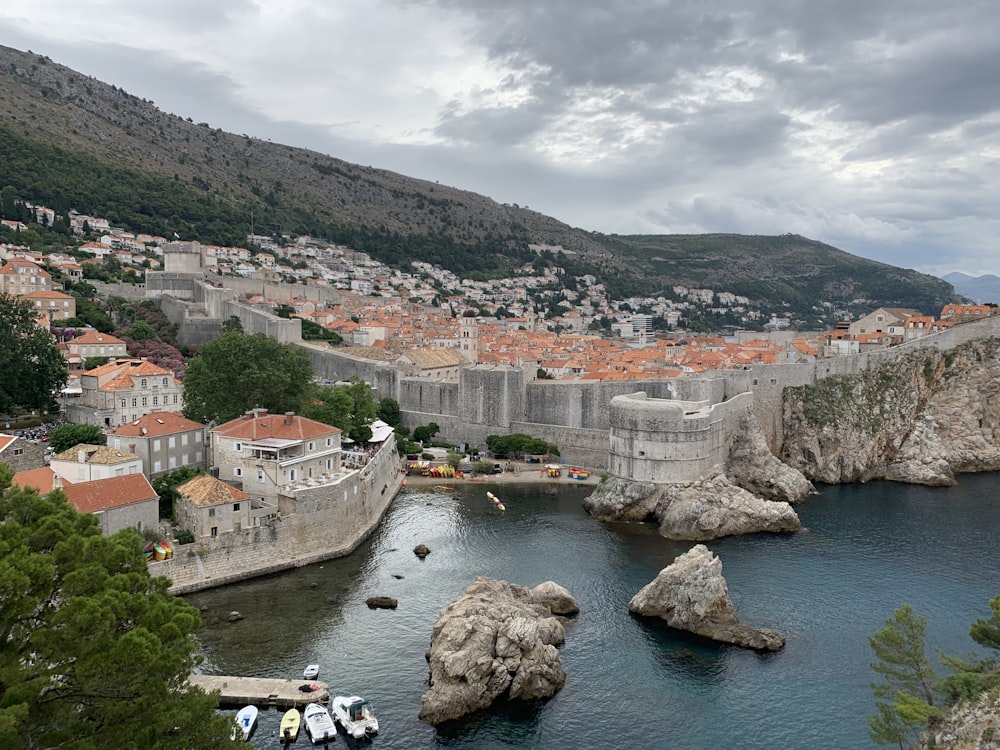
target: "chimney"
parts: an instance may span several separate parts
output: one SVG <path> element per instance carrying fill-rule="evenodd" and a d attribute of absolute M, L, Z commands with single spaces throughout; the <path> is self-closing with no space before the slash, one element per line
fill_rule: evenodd
<path fill-rule="evenodd" d="M 293 424 L 295 412 L 290 410 L 289 412 L 285 412 L 285 416 L 284 423 L 285 425 L 289 425 Z"/>
<path fill-rule="evenodd" d="M 78 463 L 86 463 L 87 459 L 87 455 L 86 451 L 82 450 L 78 450 Z"/>
<path fill-rule="evenodd" d="M 62 489 L 62 480 L 60 475 L 54 473 L 52 480 L 52 485 L 53 489 Z"/>

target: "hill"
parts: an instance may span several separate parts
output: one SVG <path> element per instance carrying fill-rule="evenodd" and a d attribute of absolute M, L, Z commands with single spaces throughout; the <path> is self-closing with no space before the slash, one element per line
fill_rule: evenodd
<path fill-rule="evenodd" d="M 945 281 L 953 285 L 957 293 L 969 298 L 978 303 L 1000 303 L 1000 277 L 992 274 L 986 274 L 976 277 L 959 272 L 954 272 L 942 277 Z"/>
<path fill-rule="evenodd" d="M 526 208 L 498 203 L 485 196 L 367 166 L 356 165 L 316 152 L 228 132 L 160 111 L 154 103 L 66 68 L 44 57 L 0 45 L 0 181 L 25 199 L 105 217 L 128 229 L 222 244 L 244 244 L 251 229 L 264 234 L 307 234 L 350 245 L 399 268 L 418 258 L 472 278 L 502 277 L 527 263 L 562 266 L 570 277 L 591 273 L 606 284 L 611 297 L 671 296 L 672 286 L 704 287 L 746 295 L 756 306 L 775 313 L 793 312 L 806 324 L 829 322 L 831 311 L 874 306 L 906 306 L 932 312 L 955 297 L 951 286 L 941 279 L 870 261 L 802 237 L 692 236 L 609 236 L 578 229 Z M 528 245 L 556 247 L 541 251 Z"/>

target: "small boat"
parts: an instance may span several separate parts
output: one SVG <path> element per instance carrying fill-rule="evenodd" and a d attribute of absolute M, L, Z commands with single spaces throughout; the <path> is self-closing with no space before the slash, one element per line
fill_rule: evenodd
<path fill-rule="evenodd" d="M 311 741 L 315 745 L 332 741 L 336 739 L 336 726 L 328 710 L 322 705 L 318 703 L 311 703 L 304 709 L 303 716 L 306 731 Z"/>
<path fill-rule="evenodd" d="M 240 709 L 237 713 L 234 720 L 234 725 L 231 734 L 231 739 L 235 740 L 241 737 L 244 741 L 248 741 L 257 721 L 258 715 L 258 710 L 256 706 L 249 705 Z"/>
<path fill-rule="evenodd" d="M 495 506 L 501 511 L 505 511 L 505 507 L 503 503 L 493 493 L 488 491 L 486 494 L 488 499 L 492 501 Z"/>
<path fill-rule="evenodd" d="M 569 478 L 581 480 L 585 480 L 589 478 L 590 474 L 588 471 L 575 467 L 573 467 L 568 470 L 567 474 Z"/>
<path fill-rule="evenodd" d="M 435 485 L 434 488 L 439 491 L 456 491 L 457 489 L 456 487 L 444 485 Z"/>
<path fill-rule="evenodd" d="M 303 678 L 307 680 L 317 679 L 319 672 L 319 664 L 310 664 L 303 670 Z"/>
<path fill-rule="evenodd" d="M 379 733 L 379 725 L 373 708 L 370 702 L 357 696 L 336 696 L 333 701 L 332 708 L 334 717 L 347 734 L 357 739 L 364 737 L 373 737 Z"/>
<path fill-rule="evenodd" d="M 285 741 L 294 741 L 297 737 L 300 725 L 300 712 L 293 708 L 285 712 L 280 722 L 280 729 L 279 734 L 281 739 Z"/>

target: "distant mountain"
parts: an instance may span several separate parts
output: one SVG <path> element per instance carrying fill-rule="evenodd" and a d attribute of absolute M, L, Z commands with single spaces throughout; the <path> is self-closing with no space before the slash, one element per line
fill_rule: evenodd
<path fill-rule="evenodd" d="M 704 288 L 744 295 L 766 314 L 790 315 L 809 327 L 834 321 L 842 311 L 866 311 L 879 306 L 912 307 L 931 314 L 956 297 L 950 285 L 940 279 L 854 256 L 822 243 L 797 236 L 690 235 L 610 236 L 578 229 L 543 214 L 463 190 L 347 162 L 317 152 L 230 133 L 163 112 L 150 102 L 41 57 L 0 45 L 0 188 L 12 187 L 19 198 L 109 218 L 117 227 L 220 244 L 244 244 L 251 227 L 260 234 L 306 234 L 348 244 L 400 269 L 420 259 L 474 279 L 505 277 L 524 265 L 563 267 L 570 278 L 590 274 L 606 285 L 610 297 L 674 296 L 673 286 Z"/>
<path fill-rule="evenodd" d="M 980 304 L 991 303 L 1000 303 L 1000 277 L 992 274 L 986 274 L 976 277 L 959 272 L 953 272 L 941 277 L 952 285 L 957 293 Z"/>

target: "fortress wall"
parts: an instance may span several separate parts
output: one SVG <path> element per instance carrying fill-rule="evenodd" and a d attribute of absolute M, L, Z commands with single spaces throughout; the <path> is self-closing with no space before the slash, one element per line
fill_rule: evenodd
<path fill-rule="evenodd" d="M 644 392 L 614 397 L 610 405 L 611 419 L 609 473 L 615 476 L 641 482 L 669 483 L 694 481 L 717 471 L 725 459 L 727 434 L 731 432 L 733 422 L 752 408 L 753 394 L 741 394 L 728 401 L 718 404 L 649 398 Z"/>
<path fill-rule="evenodd" d="M 171 593 L 182 594 L 305 565 L 350 553 L 368 536 L 388 509 L 402 482 L 394 441 L 389 441 L 364 470 L 351 473 L 334 483 L 295 490 L 291 498 L 283 497 L 280 504 L 294 511 L 266 525 L 174 547 L 173 559 L 149 564 L 153 576 L 166 576 L 172 580 Z"/>
<path fill-rule="evenodd" d="M 422 414 L 432 416 L 428 420 L 416 422 L 413 426 L 425 425 L 430 421 L 436 421 L 442 429 L 442 435 L 444 435 L 444 427 L 440 420 L 432 417 L 436 415 L 444 417 L 460 417 L 460 386 L 459 382 L 414 378 L 402 378 L 399 384 L 399 401 L 401 410 L 414 416 Z"/>
<path fill-rule="evenodd" d="M 608 431 L 602 430 L 572 428 L 529 422 L 516 422 L 511 424 L 510 432 L 527 434 L 533 437 L 542 439 L 558 448 L 560 452 L 558 461 L 564 464 L 581 467 L 597 473 L 606 473 L 608 469 Z"/>
<path fill-rule="evenodd" d="M 609 430 L 608 405 L 614 396 L 635 392 L 639 387 L 658 398 L 671 398 L 669 388 L 672 383 L 679 394 L 685 391 L 701 395 L 722 390 L 707 383 L 686 382 L 681 379 L 672 380 L 624 381 L 555 381 L 535 380 L 526 385 L 525 421 L 564 427 L 600 430 Z"/>
<path fill-rule="evenodd" d="M 501 366 L 477 366 L 464 368 L 460 372 L 460 388 L 458 394 L 458 415 L 472 425 L 480 425 L 491 428 L 493 433 L 502 433 L 508 430 L 511 423 L 522 418 L 524 408 L 525 374 L 523 369 Z"/>

